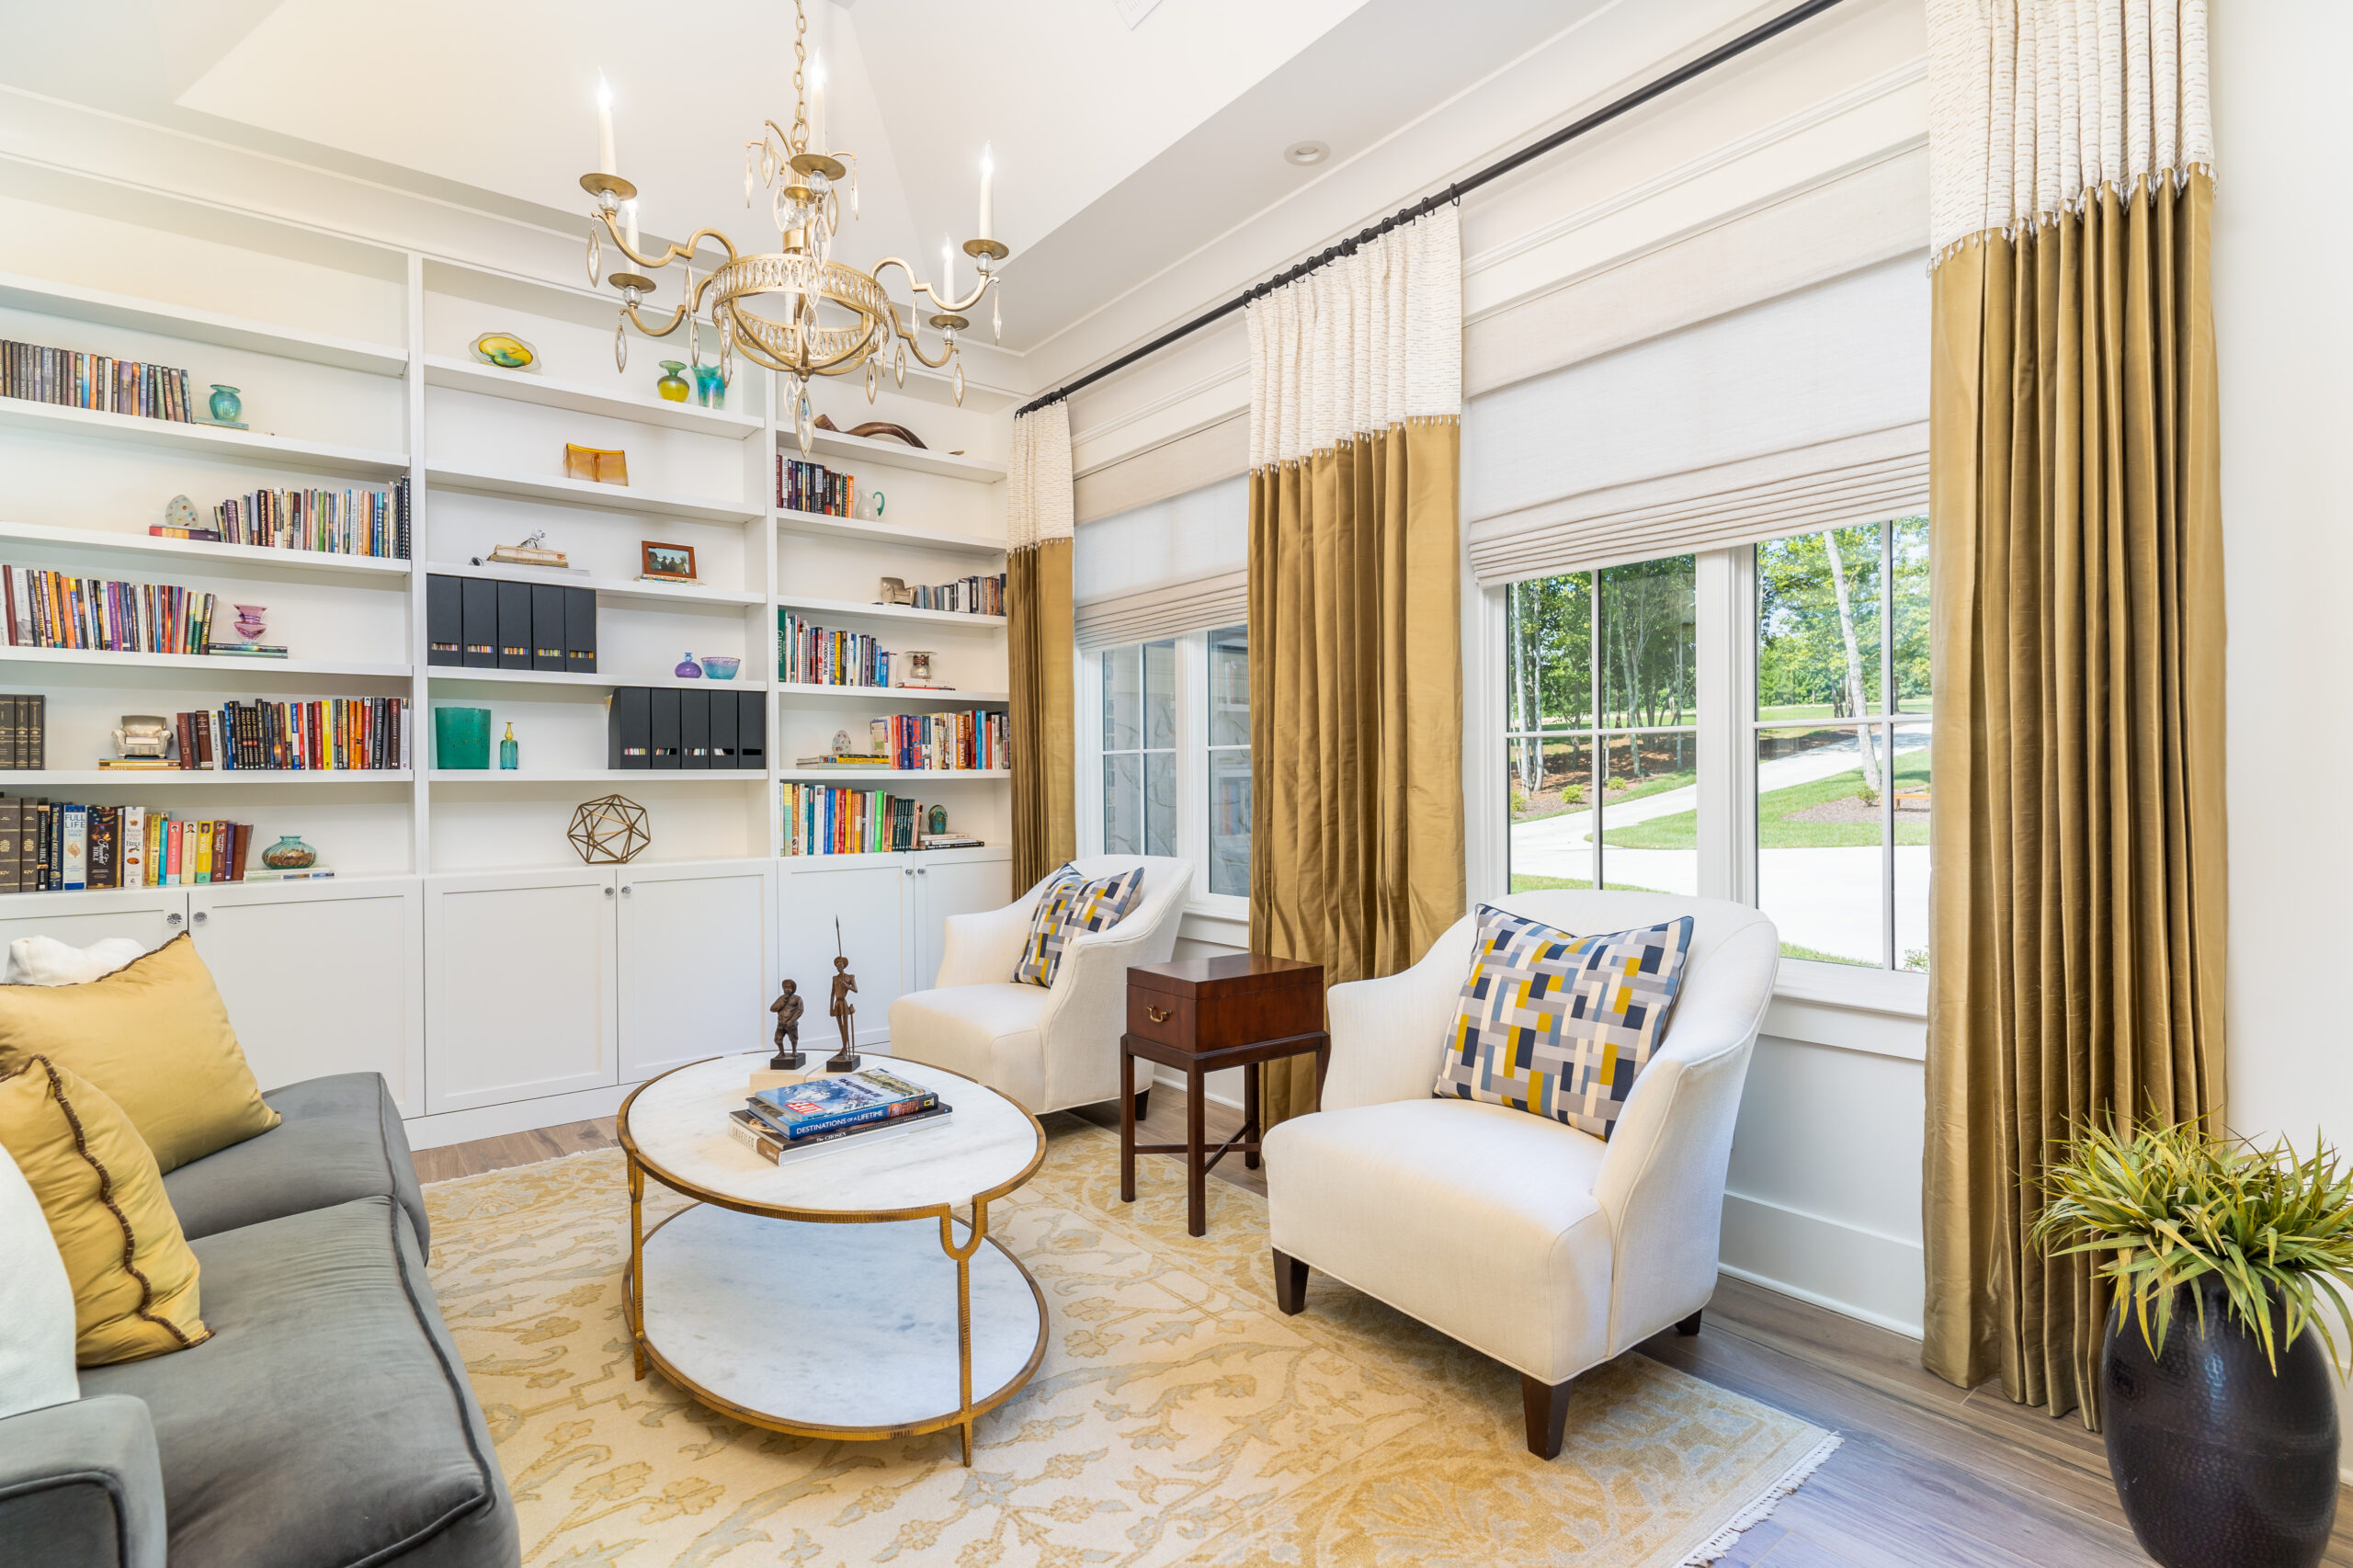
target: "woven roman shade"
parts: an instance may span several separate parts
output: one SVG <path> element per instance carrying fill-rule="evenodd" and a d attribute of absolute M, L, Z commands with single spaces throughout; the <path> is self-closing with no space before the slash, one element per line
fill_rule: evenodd
<path fill-rule="evenodd" d="M 1081 649 L 1107 648 L 1241 623 L 1247 618 L 1247 475 L 1237 475 L 1078 527 L 1074 550 L 1075 636 Z"/>
<path fill-rule="evenodd" d="M 1464 509 L 1470 558 L 1483 585 L 1746 543 L 1790 533 L 1925 511 L 1927 493 L 1927 280 L 1916 251 L 1472 399 L 1463 418 Z"/>

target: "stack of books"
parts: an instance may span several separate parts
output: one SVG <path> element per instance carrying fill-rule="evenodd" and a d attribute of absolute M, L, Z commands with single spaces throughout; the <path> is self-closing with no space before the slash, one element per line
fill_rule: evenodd
<path fill-rule="evenodd" d="M 52 571 L 0 565 L 0 596 L 9 645 L 140 653 L 196 653 L 207 651 L 218 603 L 214 595 L 177 586 L 72 576 Z"/>
<path fill-rule="evenodd" d="M 259 490 L 222 501 L 214 507 L 210 528 L 150 527 L 150 534 L 218 542 L 404 560 L 409 555 L 410 507 L 409 481 L 404 476 L 384 490 Z"/>
<path fill-rule="evenodd" d="M 858 1138 L 904 1131 L 947 1117 L 953 1110 L 934 1092 L 881 1069 L 869 1069 L 759 1091 L 750 1096 L 743 1108 L 730 1112 L 730 1133 L 770 1163 L 779 1164 Z"/>
<path fill-rule="evenodd" d="M 781 607 L 778 612 L 779 651 L 778 679 L 790 683 L 834 686 L 881 687 L 891 687 L 892 657 L 872 635 L 824 629 Z"/>
<path fill-rule="evenodd" d="M 915 849 L 923 807 L 914 798 L 894 796 L 881 790 L 860 790 L 831 786 L 786 782 L 779 785 L 783 831 L 789 856 L 892 852 Z"/>
<path fill-rule="evenodd" d="M 777 462 L 777 505 L 785 509 L 847 517 L 854 516 L 857 495 L 855 476 L 838 473 L 814 462 L 779 458 Z"/>
<path fill-rule="evenodd" d="M 0 893 L 167 886 L 282 879 L 286 873 L 247 869 L 254 825 L 224 820 L 191 821 L 161 810 L 134 806 L 93 806 L 17 797 L 0 799 Z M 303 876 L 333 875 L 314 867 Z"/>

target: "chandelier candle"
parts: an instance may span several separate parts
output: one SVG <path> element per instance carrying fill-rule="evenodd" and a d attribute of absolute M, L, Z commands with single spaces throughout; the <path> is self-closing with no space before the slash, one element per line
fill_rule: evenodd
<path fill-rule="evenodd" d="M 994 165 L 992 145 L 984 143 L 980 164 L 981 174 L 976 238 L 985 242 L 994 238 Z"/>
<path fill-rule="evenodd" d="M 612 97 L 608 85 L 600 71 L 597 96 L 599 127 L 599 171 L 608 176 L 618 174 L 611 108 Z"/>

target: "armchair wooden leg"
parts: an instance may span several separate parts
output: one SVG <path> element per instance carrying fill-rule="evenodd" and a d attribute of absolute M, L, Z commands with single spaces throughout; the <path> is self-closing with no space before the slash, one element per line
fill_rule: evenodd
<path fill-rule="evenodd" d="M 1574 1381 L 1549 1385 L 1523 1373 L 1522 1381 L 1527 1446 L 1531 1454 L 1547 1460 L 1556 1459 L 1563 1445 L 1569 1394 Z"/>
<path fill-rule="evenodd" d="M 1688 1317 L 1676 1324 L 1676 1332 L 1682 1336 L 1695 1336 L 1700 1333 L 1703 1311 L 1696 1311 Z"/>
<path fill-rule="evenodd" d="M 1304 1294 L 1310 1270 L 1306 1263 L 1270 1248 L 1277 1300 L 1279 1310 L 1287 1315 L 1296 1315 L 1304 1310 L 1305 1303 Z"/>

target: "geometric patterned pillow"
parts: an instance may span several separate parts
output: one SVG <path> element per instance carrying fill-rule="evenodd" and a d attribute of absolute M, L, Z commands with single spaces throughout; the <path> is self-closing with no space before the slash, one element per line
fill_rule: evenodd
<path fill-rule="evenodd" d="M 1017 982 L 1050 987 L 1069 938 L 1076 934 L 1107 930 L 1120 923 L 1139 903 L 1146 869 L 1140 866 L 1088 882 L 1072 865 L 1065 864 L 1055 872 L 1041 894 L 1033 915 L 1030 934 L 1014 979 Z"/>
<path fill-rule="evenodd" d="M 1434 1095 L 1508 1106 L 1544 1116 L 1606 1140 L 1643 1068 L 1665 1036 L 1693 934 L 1694 921 L 1688 915 L 1654 927 L 1580 937 L 1532 919 L 1483 904 L 1472 966 Z"/>

